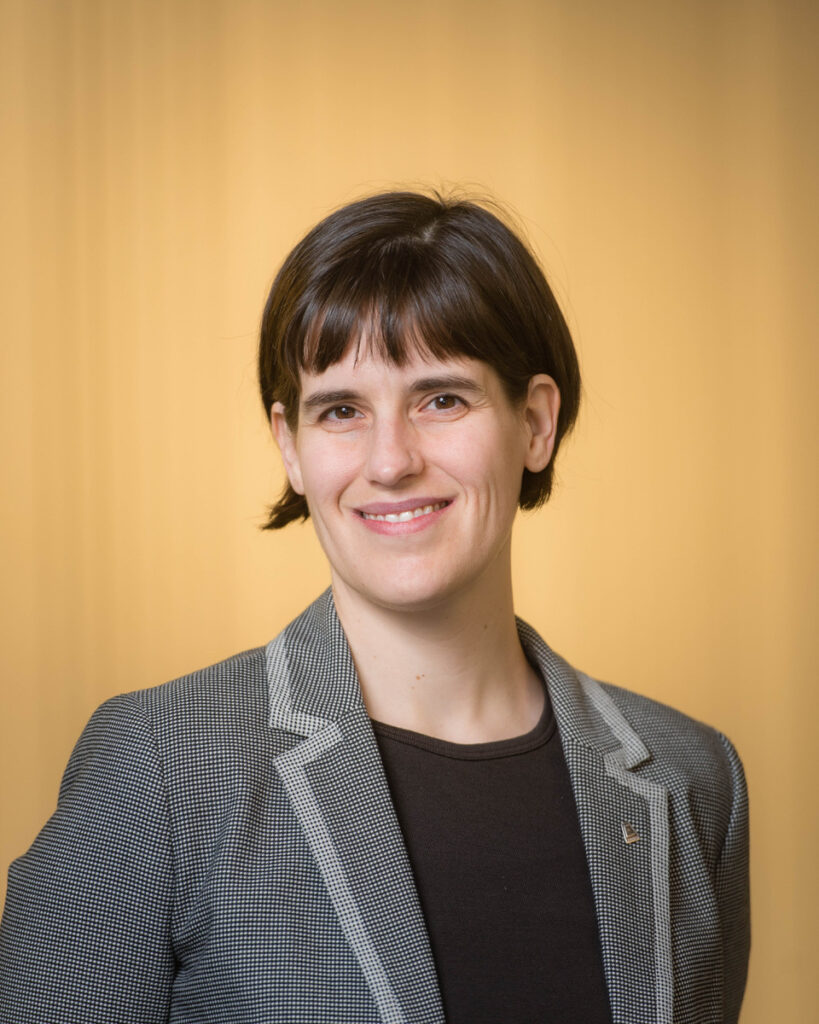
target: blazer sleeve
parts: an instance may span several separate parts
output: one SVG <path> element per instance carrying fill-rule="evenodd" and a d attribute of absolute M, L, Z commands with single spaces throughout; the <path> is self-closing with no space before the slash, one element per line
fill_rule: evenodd
<path fill-rule="evenodd" d="M 736 751 L 726 736 L 720 735 L 730 767 L 733 790 L 731 816 L 716 871 L 716 887 L 722 931 L 724 975 L 724 1020 L 730 1024 L 738 1020 L 746 982 L 750 945 L 749 860 L 749 826 L 747 789 L 742 764 Z"/>
<path fill-rule="evenodd" d="M 172 864 L 168 803 L 156 746 L 143 709 L 133 696 L 111 699 L 94 714 L 73 752 L 61 785 L 57 809 L 27 852 L 10 866 L 7 898 L 0 933 L 0 1020 L 5 1024 L 156 1024 L 167 1021 L 175 966 L 170 936 Z"/>

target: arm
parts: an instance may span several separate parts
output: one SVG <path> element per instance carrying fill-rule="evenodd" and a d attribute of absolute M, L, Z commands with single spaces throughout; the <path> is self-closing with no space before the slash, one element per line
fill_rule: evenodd
<path fill-rule="evenodd" d="M 158 1024 L 167 1020 L 175 964 L 170 939 L 172 867 L 168 805 L 157 750 L 143 711 L 132 697 L 118 697 L 102 706 L 93 716 L 73 752 L 62 783 L 57 809 L 27 853 L 11 865 L 6 905 L 0 930 L 0 1019 L 5 1024 Z"/>
<path fill-rule="evenodd" d="M 734 1024 L 738 1019 L 746 981 L 750 943 L 749 874 L 748 845 L 748 800 L 743 768 L 735 749 L 726 737 L 720 736 L 730 765 L 733 790 L 731 817 L 717 866 L 716 888 L 719 905 L 723 942 L 723 959 L 725 976 L 724 999 L 724 1019 L 727 1024 Z"/>

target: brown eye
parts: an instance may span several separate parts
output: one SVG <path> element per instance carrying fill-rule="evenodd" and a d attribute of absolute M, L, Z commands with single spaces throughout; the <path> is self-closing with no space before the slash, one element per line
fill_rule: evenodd
<path fill-rule="evenodd" d="M 456 397 L 456 396 L 448 394 L 445 394 L 434 397 L 431 404 L 434 409 L 444 411 L 450 410 L 457 407 L 461 400 Z"/>
<path fill-rule="evenodd" d="M 329 418 L 339 420 L 345 420 L 354 418 L 356 414 L 355 408 L 347 405 L 342 405 L 329 410 L 326 415 Z"/>

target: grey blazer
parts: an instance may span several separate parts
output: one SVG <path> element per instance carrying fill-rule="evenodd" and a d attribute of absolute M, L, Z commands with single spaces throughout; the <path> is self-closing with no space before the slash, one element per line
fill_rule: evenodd
<path fill-rule="evenodd" d="M 435 970 L 413 878 L 348 647 L 328 591 L 268 645 L 166 685 L 111 699 L 94 714 L 71 757 L 60 791 L 58 808 L 26 854 L 12 864 L 0 942 L 0 1023 L 5 1024 L 144 1024 L 169 1021 L 187 1024 L 371 1024 L 444 1024 Z M 520 622 L 521 640 L 548 684 L 571 777 L 591 876 L 611 1006 L 616 1024 L 704 1024 L 736 1021 L 744 986 L 749 942 L 746 795 L 740 762 L 726 737 L 666 707 L 578 673 L 551 651 L 531 628 Z"/>

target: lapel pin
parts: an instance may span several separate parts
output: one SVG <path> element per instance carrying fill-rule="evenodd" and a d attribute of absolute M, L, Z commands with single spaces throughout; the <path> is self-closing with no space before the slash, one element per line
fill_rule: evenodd
<path fill-rule="evenodd" d="M 640 837 L 632 825 L 624 821 L 621 826 L 623 837 L 626 844 L 632 844 L 639 841 Z"/>

